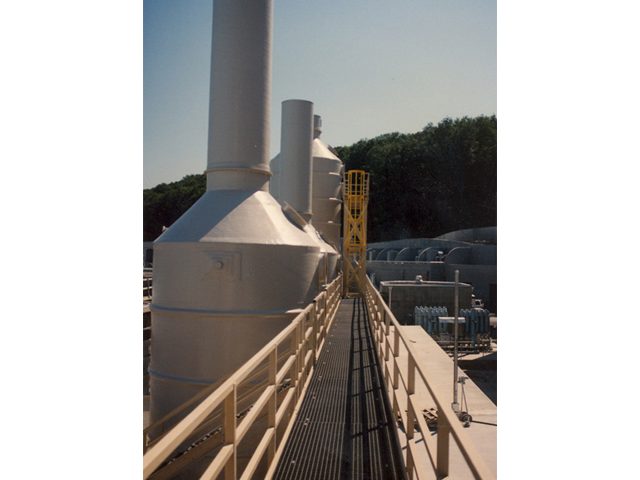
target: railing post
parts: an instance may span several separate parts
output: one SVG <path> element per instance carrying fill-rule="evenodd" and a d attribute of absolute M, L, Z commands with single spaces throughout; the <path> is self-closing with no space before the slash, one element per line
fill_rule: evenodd
<path fill-rule="evenodd" d="M 325 312 L 325 314 L 323 318 L 322 316 L 322 321 L 318 326 L 318 345 L 323 342 L 326 337 L 328 327 L 331 316 L 329 312 Z"/>
<path fill-rule="evenodd" d="M 296 326 L 294 335 L 295 339 L 295 346 L 296 358 L 295 363 L 296 377 L 295 392 L 296 390 L 295 399 L 296 404 L 299 397 L 300 389 L 300 384 L 302 381 L 302 370 L 301 366 L 302 362 L 302 346 L 300 342 L 300 326 L 303 322 L 302 317 Z"/>
<path fill-rule="evenodd" d="M 394 339 L 393 356 L 395 357 L 394 366 L 393 382 L 394 388 L 397 388 L 399 380 L 398 379 L 398 362 L 397 360 L 400 354 L 399 349 L 400 349 L 399 342 L 399 333 L 397 327 L 394 327 Z"/>
<path fill-rule="evenodd" d="M 415 413 L 412 406 L 410 397 L 414 394 L 415 390 L 415 361 L 412 355 L 409 353 L 408 360 L 407 400 L 408 406 L 408 416 L 411 420 L 407 428 L 407 432 L 408 438 L 413 438 Z"/>
<path fill-rule="evenodd" d="M 384 358 L 385 332 L 384 327 L 385 309 L 380 309 L 379 312 L 379 320 L 377 333 L 378 341 L 378 348 L 377 350 L 380 358 Z"/>
<path fill-rule="evenodd" d="M 388 364 L 390 353 L 390 341 L 389 337 L 390 327 L 389 329 L 390 321 L 388 315 L 387 317 L 386 309 L 383 309 L 383 317 L 385 322 L 386 328 L 385 337 L 383 340 L 383 348 L 384 352 L 383 356 L 384 360 L 384 378 L 385 386 L 388 391 L 388 388 L 390 378 Z"/>
<path fill-rule="evenodd" d="M 299 359 L 298 357 L 299 372 L 297 388 L 297 398 L 300 398 L 304 384 L 306 380 L 306 366 L 304 362 L 305 360 L 306 349 L 305 348 L 304 328 L 306 321 L 306 316 L 305 318 L 305 322 L 300 321 L 298 325 L 297 331 L 298 341 L 298 351 Z"/>
<path fill-rule="evenodd" d="M 451 429 L 444 415 L 440 414 L 437 417 L 437 474 L 438 479 L 446 477 L 449 475 L 449 435 Z"/>
<path fill-rule="evenodd" d="M 324 316 L 327 317 L 329 313 L 330 303 L 330 301 L 328 289 L 323 292 L 324 296 Z"/>
<path fill-rule="evenodd" d="M 298 330 L 297 326 L 292 330 L 291 335 L 291 351 L 295 358 L 292 365 L 291 379 L 291 383 L 290 388 L 293 388 L 295 393 L 294 392 L 293 404 L 295 405 L 297 402 L 298 378 L 299 368 L 298 336 Z"/>
<path fill-rule="evenodd" d="M 314 306 L 314 313 L 312 321 L 313 326 L 312 331 L 312 337 L 313 359 L 313 364 L 315 367 L 316 363 L 318 354 L 317 350 L 319 338 L 318 337 L 319 330 L 318 325 L 319 321 L 319 317 L 317 313 L 317 310 Z M 326 316 L 327 308 L 327 304 L 325 300 L 325 311 L 324 315 Z M 325 299 L 326 301 L 326 296 Z M 314 302 L 315 304 L 315 299 Z"/>
<path fill-rule="evenodd" d="M 394 347 L 393 352 L 394 359 L 392 383 L 393 388 L 394 392 L 393 397 L 393 409 L 394 415 L 398 415 L 399 409 L 397 398 L 397 391 L 399 387 L 399 368 L 398 364 L 399 350 L 399 335 L 397 329 L 398 328 L 394 328 Z"/>
<path fill-rule="evenodd" d="M 267 459 L 268 466 L 270 466 L 275 456 L 276 448 L 276 437 L 277 433 L 276 424 L 277 402 L 277 387 L 276 383 L 277 373 L 277 345 L 275 345 L 269 356 L 269 385 L 273 387 L 273 394 L 268 402 L 268 428 L 274 428 L 274 432 L 268 448 L 268 461 Z"/>
<path fill-rule="evenodd" d="M 237 445 L 235 444 L 236 440 L 236 399 L 237 387 L 235 383 L 231 392 L 226 397 L 224 401 L 223 408 L 224 434 L 224 445 L 233 445 L 233 452 L 225 466 L 225 480 L 236 480 L 237 476 Z"/>
<path fill-rule="evenodd" d="M 408 353 L 408 364 L 407 387 L 407 425 L 405 425 L 407 441 L 408 442 L 414 438 L 415 420 L 416 413 L 414 411 L 412 401 L 412 397 L 415 391 L 415 360 L 409 351 Z M 407 448 L 407 471 L 409 480 L 413 480 L 414 461 L 413 456 L 411 453 L 411 449 Z"/>
<path fill-rule="evenodd" d="M 305 316 L 305 321 L 301 325 L 300 331 L 301 353 L 301 366 L 302 370 L 301 375 L 301 390 L 306 381 L 308 371 L 307 368 L 307 364 L 305 363 L 307 351 L 309 346 L 306 337 L 306 326 L 308 321 L 311 314 L 312 308 Z"/>
<path fill-rule="evenodd" d="M 388 338 L 390 334 L 390 317 L 387 315 L 386 308 L 383 312 L 385 325 L 385 336 Z M 388 361 L 389 357 L 389 353 L 390 347 L 389 342 L 387 341 L 385 343 L 385 348 L 384 357 L 385 361 Z"/>

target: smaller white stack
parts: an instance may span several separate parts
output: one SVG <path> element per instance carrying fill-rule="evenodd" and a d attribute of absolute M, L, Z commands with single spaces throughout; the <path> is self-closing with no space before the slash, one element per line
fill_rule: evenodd
<path fill-rule="evenodd" d="M 287 100 L 282 103 L 282 119 L 281 152 L 270 161 L 270 168 L 273 174 L 270 180 L 270 193 L 285 209 L 285 213 L 295 211 L 307 225 L 300 225 L 320 246 L 325 255 L 323 274 L 319 271 L 319 277 L 328 282 L 335 278 L 339 256 L 340 234 L 340 219 L 342 176 L 342 163 L 320 139 L 321 127 L 321 118 L 313 113 L 313 103 L 303 100 Z"/>
<path fill-rule="evenodd" d="M 342 200 L 341 194 L 342 184 L 343 165 L 341 161 L 323 142 L 320 137 L 321 133 L 322 121 L 320 116 L 314 114 L 314 138 L 312 144 L 313 168 L 313 197 L 312 201 L 313 215 L 313 225 L 336 250 L 340 251 L 341 222 L 340 224 Z"/>
<path fill-rule="evenodd" d="M 321 133 L 322 120 L 320 116 L 314 114 L 314 123 L 313 140 L 311 145 L 313 170 L 312 185 L 312 198 L 313 226 L 321 233 L 325 240 L 337 250 L 341 250 L 341 236 L 342 178 L 344 166 L 341 161 L 323 142 L 320 137 Z M 281 203 L 283 202 L 282 192 L 281 159 L 282 154 L 278 154 L 270 161 L 270 168 L 273 175 L 270 181 L 270 194 Z M 284 186 L 285 193 L 289 187 Z M 283 129 L 287 127 L 283 123 Z"/>

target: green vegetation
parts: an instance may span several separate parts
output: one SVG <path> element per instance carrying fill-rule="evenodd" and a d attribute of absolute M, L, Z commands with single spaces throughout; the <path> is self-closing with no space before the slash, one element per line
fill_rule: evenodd
<path fill-rule="evenodd" d="M 492 226 L 497 225 L 497 118 L 481 116 L 475 118 L 445 119 L 436 126 L 430 124 L 420 132 L 413 134 L 390 133 L 370 140 L 364 139 L 348 147 L 337 147 L 336 151 L 345 165 L 345 170 L 359 169 L 370 172 L 370 199 L 368 209 L 368 242 L 408 238 L 430 238 L 452 231 L 468 228 Z"/>
<path fill-rule="evenodd" d="M 169 227 L 201 197 L 206 190 L 206 176 L 202 174 L 186 175 L 182 180 L 168 184 L 162 183 L 153 188 L 143 190 L 143 241 L 154 241 L 162 232 L 162 226 Z"/>
<path fill-rule="evenodd" d="M 369 172 L 371 180 L 368 225 L 368 242 L 406 238 L 433 237 L 459 229 L 497 225 L 497 118 L 481 116 L 475 118 L 445 119 L 436 126 L 430 124 L 421 131 L 413 134 L 390 133 L 371 139 L 364 139 L 350 146 L 335 148 L 347 170 L 360 169 Z M 180 181 L 144 190 L 144 241 L 152 241 L 161 234 L 163 226 L 170 227 L 206 190 L 205 174 L 186 176 Z"/>

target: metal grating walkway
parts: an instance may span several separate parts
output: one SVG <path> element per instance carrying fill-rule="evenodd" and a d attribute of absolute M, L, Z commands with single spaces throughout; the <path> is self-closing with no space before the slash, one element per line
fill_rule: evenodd
<path fill-rule="evenodd" d="M 296 479 L 322 480 L 339 479 L 399 479 L 403 477 L 400 455 L 393 424 L 388 414 L 390 408 L 380 375 L 377 356 L 372 343 L 366 310 L 360 298 L 342 300 L 311 379 L 304 399 L 274 476 L 275 480 Z"/>

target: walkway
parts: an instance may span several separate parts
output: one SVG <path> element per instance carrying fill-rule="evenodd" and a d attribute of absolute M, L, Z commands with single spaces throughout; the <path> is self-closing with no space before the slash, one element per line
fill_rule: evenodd
<path fill-rule="evenodd" d="M 343 299 L 327 337 L 292 430 L 275 473 L 274 480 L 303 479 L 307 480 L 354 479 L 402 479 L 403 475 L 394 426 L 388 414 L 390 409 L 381 379 L 377 356 L 373 347 L 366 311 L 362 299 Z"/>

